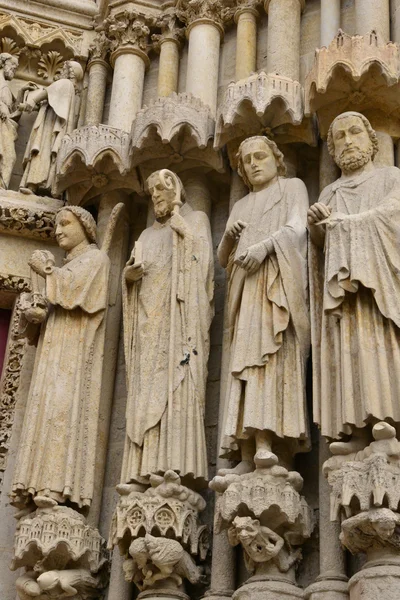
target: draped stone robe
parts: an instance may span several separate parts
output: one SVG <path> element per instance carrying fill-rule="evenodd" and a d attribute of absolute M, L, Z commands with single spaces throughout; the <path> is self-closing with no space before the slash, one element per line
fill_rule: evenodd
<path fill-rule="evenodd" d="M 327 227 L 324 252 L 311 244 L 311 262 L 314 420 L 321 426 L 322 435 L 336 439 L 346 433 L 351 433 L 351 425 L 361 428 L 369 421 L 389 419 L 400 423 L 400 276 L 400 170 L 393 167 L 372 170 L 351 179 L 340 179 L 324 189 L 319 200 L 337 212 L 345 214 L 343 220 L 331 228 Z"/>
<path fill-rule="evenodd" d="M 240 236 L 246 235 L 246 246 L 268 239 L 272 241 L 274 252 L 266 258 L 257 271 L 250 275 L 234 262 L 236 244 L 231 253 L 228 265 L 228 306 L 230 337 L 230 365 L 228 378 L 222 446 L 224 456 L 235 456 L 239 440 L 251 437 L 257 429 L 274 433 L 279 438 L 289 438 L 293 452 L 306 448 L 308 431 L 305 392 L 305 369 L 309 348 L 310 329 L 308 308 L 306 215 L 308 207 L 308 195 L 303 182 L 298 179 L 279 179 L 276 183 L 257 193 L 252 192 L 234 205 L 226 227 L 240 219 L 249 224 Z"/>
<path fill-rule="evenodd" d="M 109 258 L 95 245 L 90 245 L 82 251 L 72 252 L 62 268 L 56 268 L 46 279 L 46 296 L 52 306 L 47 322 L 42 326 L 25 414 L 13 482 L 13 492 L 18 495 L 41 495 L 50 491 L 53 498 L 62 503 L 69 500 L 79 506 L 90 505 L 93 496 L 101 383 L 104 342 L 105 315 L 108 302 L 108 286 Z"/>
<path fill-rule="evenodd" d="M 8 82 L 4 82 L 0 90 L 0 104 L 2 111 L 8 115 L 8 119 L 0 120 L 0 187 L 8 188 L 16 158 L 15 143 L 17 136 L 17 124 L 14 120 L 10 118 L 14 104 L 14 99 L 11 91 Z"/>
<path fill-rule="evenodd" d="M 128 394 L 126 414 L 127 429 L 121 481 L 126 483 L 171 469 L 195 479 L 206 480 L 208 472 L 204 428 L 204 409 L 209 347 L 209 330 L 213 314 L 213 255 L 209 222 L 205 214 L 184 205 L 179 213 L 185 220 L 189 231 L 183 238 L 177 234 L 179 273 L 177 295 L 171 307 L 173 233 L 168 220 L 164 225 L 156 222 L 142 233 L 139 239 L 142 245 L 145 274 L 141 280 L 130 285 L 123 276 L 123 301 L 124 331 Z M 172 407 L 168 399 L 171 323 L 171 308 L 175 311 L 176 322 L 174 331 L 173 370 L 173 392 Z"/>
<path fill-rule="evenodd" d="M 24 171 L 20 186 L 25 187 L 30 186 L 55 193 L 54 188 L 56 169 L 56 161 L 62 139 L 66 133 L 71 133 L 75 126 L 76 95 L 73 82 L 67 79 L 61 79 L 51 84 L 47 89 L 47 100 L 40 107 L 25 152 L 23 161 Z"/>

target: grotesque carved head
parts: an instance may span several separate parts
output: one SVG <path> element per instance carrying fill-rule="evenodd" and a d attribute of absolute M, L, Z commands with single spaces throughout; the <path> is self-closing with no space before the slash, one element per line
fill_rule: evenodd
<path fill-rule="evenodd" d="M 66 206 L 58 211 L 56 219 L 56 230 L 55 234 L 58 243 L 61 248 L 68 252 L 86 240 L 89 243 L 96 243 L 96 224 L 92 215 L 86 210 L 81 207 L 75 206 Z"/>
<path fill-rule="evenodd" d="M 151 174 L 147 180 L 147 185 L 152 197 L 156 219 L 159 219 L 167 216 L 171 214 L 175 204 L 181 204 L 186 198 L 182 182 L 178 176 L 170 170 L 162 169 Z"/>
<path fill-rule="evenodd" d="M 341 170 L 345 173 L 357 170 L 373 160 L 379 148 L 378 142 L 376 134 L 367 118 L 360 113 L 351 111 L 343 113 L 334 119 L 330 127 L 328 133 L 327 142 L 329 152 Z"/>
<path fill-rule="evenodd" d="M 283 156 L 276 144 L 265 136 L 253 136 L 245 140 L 241 143 L 237 154 L 238 164 L 238 171 L 245 183 L 251 190 L 258 191 L 268 186 L 268 184 L 278 176 L 286 176 L 286 167 L 284 163 Z"/>
<path fill-rule="evenodd" d="M 12 55 L 8 53 L 0 53 L 0 69 L 2 69 L 4 74 L 4 78 L 7 80 L 12 80 L 15 75 L 19 62 L 18 57 Z"/>

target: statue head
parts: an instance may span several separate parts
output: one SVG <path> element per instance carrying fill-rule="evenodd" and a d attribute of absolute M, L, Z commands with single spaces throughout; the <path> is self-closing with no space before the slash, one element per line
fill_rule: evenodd
<path fill-rule="evenodd" d="M 84 75 L 83 70 L 81 66 L 77 61 L 71 60 L 66 60 L 63 65 L 59 75 L 55 77 L 55 80 L 64 79 L 68 79 L 76 83 L 82 80 Z"/>
<path fill-rule="evenodd" d="M 94 218 L 88 211 L 81 207 L 75 206 L 66 206 L 59 210 L 56 217 L 56 229 L 55 233 L 58 244 L 62 249 L 68 252 L 72 250 L 86 240 L 87 244 L 96 243 L 96 224 Z"/>
<path fill-rule="evenodd" d="M 186 197 L 182 182 L 178 176 L 170 170 L 162 169 L 151 174 L 148 178 L 146 183 L 152 197 L 156 219 L 158 219 L 169 216 L 172 212 L 175 203 L 181 203 L 185 201 Z"/>
<path fill-rule="evenodd" d="M 4 78 L 9 81 L 13 79 L 15 75 L 17 68 L 18 68 L 19 60 L 17 56 L 14 56 L 8 53 L 0 53 L 0 69 L 3 69 Z"/>
<path fill-rule="evenodd" d="M 330 127 L 328 133 L 327 142 L 329 152 L 341 170 L 345 173 L 350 173 L 361 168 L 373 160 L 378 151 L 379 147 L 378 140 L 376 134 L 367 118 L 359 112 L 349 111 L 342 114 L 335 118 Z"/>
<path fill-rule="evenodd" d="M 258 191 L 265 188 L 279 176 L 286 176 L 286 167 L 283 159 L 283 155 L 278 148 L 275 142 L 264 136 L 254 136 L 244 140 L 240 145 L 237 153 L 238 165 L 238 171 L 247 186 L 254 191 Z"/>

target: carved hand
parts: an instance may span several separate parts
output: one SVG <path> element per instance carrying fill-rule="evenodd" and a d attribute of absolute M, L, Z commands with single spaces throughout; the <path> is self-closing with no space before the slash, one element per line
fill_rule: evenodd
<path fill-rule="evenodd" d="M 242 262 L 241 267 L 246 270 L 249 275 L 255 273 L 260 267 L 262 263 L 265 259 L 273 250 L 273 245 L 270 239 L 265 241 L 255 244 L 249 247 L 246 252 L 239 257 Z"/>
<path fill-rule="evenodd" d="M 138 281 L 143 277 L 144 273 L 144 265 L 141 261 L 141 263 L 137 263 L 132 265 L 128 265 L 125 269 L 125 277 L 127 281 L 128 282 L 133 283 Z"/>
<path fill-rule="evenodd" d="M 184 237 L 188 230 L 187 224 L 182 216 L 178 214 L 173 214 L 170 220 L 170 224 L 171 228 L 181 236 Z"/>
<path fill-rule="evenodd" d="M 44 277 L 49 273 L 48 269 L 55 265 L 55 261 L 54 257 L 51 252 L 43 250 L 36 250 L 32 255 L 29 261 L 29 265 L 35 272 Z"/>
<path fill-rule="evenodd" d="M 241 220 L 237 220 L 225 230 L 225 235 L 233 239 L 237 239 L 239 238 L 242 231 L 248 224 L 245 222 Z"/>
<path fill-rule="evenodd" d="M 308 224 L 310 225 L 314 225 L 325 219 L 329 217 L 332 211 L 332 209 L 321 202 L 317 202 L 311 206 L 308 210 L 307 216 Z"/>

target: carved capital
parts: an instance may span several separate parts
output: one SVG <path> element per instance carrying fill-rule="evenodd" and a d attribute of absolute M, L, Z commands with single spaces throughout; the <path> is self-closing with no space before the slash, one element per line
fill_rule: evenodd
<path fill-rule="evenodd" d="M 250 13 L 257 17 L 259 16 L 258 7 L 262 4 L 262 0 L 236 0 L 236 9 L 234 15 L 234 19 L 237 24 L 240 15 Z"/>
<path fill-rule="evenodd" d="M 159 51 L 162 44 L 167 41 L 175 42 L 179 47 L 184 39 L 184 28 L 179 25 L 178 18 L 174 9 L 168 9 L 157 19 L 156 26 L 161 29 L 161 34 L 152 34 L 151 38 L 153 42 L 153 48 L 157 51 Z"/>
<path fill-rule="evenodd" d="M 98 60 L 107 61 L 109 57 L 109 55 L 111 48 L 111 40 L 107 36 L 104 30 L 98 32 L 92 43 L 89 47 L 89 65 L 93 64 L 93 62 Z"/>
<path fill-rule="evenodd" d="M 216 26 L 222 36 L 224 32 L 223 25 L 233 18 L 235 10 L 232 4 L 229 0 L 178 0 L 177 9 L 177 14 L 180 20 L 186 23 L 187 27 L 186 35 L 188 36 L 192 27 L 197 24 L 202 23 L 206 23 Z"/>
<path fill-rule="evenodd" d="M 271 2 L 277 1 L 277 0 L 264 0 L 264 8 L 267 13 L 268 13 Z M 305 7 L 305 0 L 295 0 L 295 1 L 299 2 L 301 11 L 303 11 Z M 278 0 L 278 3 L 279 2 L 283 4 L 283 3 L 288 1 L 292 2 L 294 0 Z"/>
<path fill-rule="evenodd" d="M 146 61 L 148 60 L 147 53 L 150 30 L 146 23 L 148 20 L 141 14 L 132 10 L 126 10 L 118 14 L 110 16 L 105 22 L 105 31 L 111 42 L 110 48 L 112 53 L 111 57 L 112 63 L 118 55 L 122 53 L 132 52 L 141 56 Z"/>

